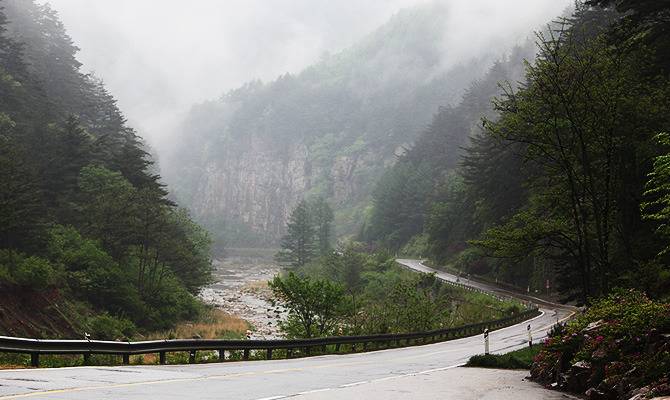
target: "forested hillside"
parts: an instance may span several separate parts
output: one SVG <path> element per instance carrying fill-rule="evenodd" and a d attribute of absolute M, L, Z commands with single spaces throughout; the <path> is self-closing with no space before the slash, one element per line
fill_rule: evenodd
<path fill-rule="evenodd" d="M 670 93 L 667 57 L 667 6 L 657 2 L 594 2 L 590 5 L 579 4 L 574 17 L 559 20 L 537 37 L 538 56 L 530 58 L 520 85 L 515 85 L 521 64 L 513 58 L 496 65 L 484 80 L 475 84 L 458 106 L 443 109 L 413 147 L 378 183 L 374 197 L 374 208 L 362 237 L 383 246 L 431 257 L 441 263 L 449 263 L 464 273 L 484 275 L 526 288 L 544 290 L 548 282 L 552 291 L 556 285 L 564 298 L 574 298 L 584 302 L 618 286 L 637 287 L 655 295 L 667 294 L 670 283 L 667 246 L 668 198 L 668 140 Z M 467 136 L 473 136 L 459 158 L 444 156 L 452 150 Z M 500 90 L 493 84 L 501 79 Z"/>
<path fill-rule="evenodd" d="M 196 315 L 200 306 L 193 296 L 210 277 L 209 242 L 207 234 L 190 220 L 188 214 L 167 199 L 167 191 L 154 171 L 153 163 L 142 140 L 126 123 L 112 96 L 98 79 L 81 71 L 76 56 L 77 50 L 54 10 L 31 0 L 1 0 L 0 5 L 0 186 L 0 291 L 4 294 L 0 309 L 0 334 L 47 336 L 55 334 L 80 337 L 85 330 L 99 337 L 117 338 L 134 334 L 137 328 L 143 330 L 169 327 L 177 321 Z M 13 304 L 30 310 L 30 318 L 16 317 Z M 62 320 L 58 322 L 40 320 L 39 315 Z"/>
<path fill-rule="evenodd" d="M 445 36 L 448 8 L 440 2 L 430 2 L 421 6 L 401 11 L 388 22 L 353 47 L 333 55 L 326 55 L 316 64 L 295 75 L 287 74 L 270 83 L 251 82 L 215 100 L 194 107 L 181 129 L 181 142 L 176 153 L 163 162 L 165 173 L 179 200 L 192 209 L 195 216 L 230 245 L 259 245 L 276 244 L 293 207 L 303 198 L 323 197 L 331 203 L 335 212 L 336 231 L 339 236 L 356 233 L 365 214 L 373 183 L 429 122 L 439 106 L 455 103 L 471 81 L 480 78 L 495 58 L 505 51 L 507 44 L 500 39 L 481 54 L 472 54 L 476 50 L 462 50 L 468 45 Z"/>
<path fill-rule="evenodd" d="M 425 129 L 398 162 L 388 169 L 377 184 L 372 196 L 374 205 L 368 219 L 362 229 L 362 239 L 379 243 L 395 251 L 413 239 L 420 247 L 425 239 L 423 232 L 428 223 L 429 215 L 434 204 L 445 201 L 457 194 L 463 184 L 462 179 L 455 173 L 464 154 L 463 148 L 481 131 L 482 118 L 494 116 L 491 99 L 502 92 L 500 82 L 508 82 L 513 86 L 524 77 L 524 60 L 533 58 L 536 49 L 532 41 L 528 41 L 524 46 L 513 48 L 509 55 L 495 63 L 483 78 L 474 81 L 466 91 L 459 103 L 453 106 L 446 105 L 440 108 L 429 127 Z M 463 219 L 459 211 L 453 210 L 460 217 L 454 219 L 450 228 L 465 235 L 476 229 L 469 220 Z M 492 174 L 508 174 L 508 170 L 492 168 L 486 178 Z M 435 251 L 449 251 L 447 247 L 437 246 Z M 441 224 L 433 226 L 434 230 L 447 228 Z"/>

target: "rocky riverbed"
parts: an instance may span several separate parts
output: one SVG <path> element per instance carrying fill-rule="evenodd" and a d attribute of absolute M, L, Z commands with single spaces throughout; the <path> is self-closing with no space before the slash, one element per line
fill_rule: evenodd
<path fill-rule="evenodd" d="M 280 337 L 277 325 L 277 319 L 271 309 L 270 292 L 267 283 L 282 269 L 273 262 L 271 257 L 264 253 L 231 252 L 226 258 L 214 261 L 215 272 L 214 270 L 215 283 L 204 289 L 200 296 L 206 302 L 214 305 L 231 314 L 236 315 L 250 322 L 253 326 L 253 338 L 260 339 L 272 339 Z"/>

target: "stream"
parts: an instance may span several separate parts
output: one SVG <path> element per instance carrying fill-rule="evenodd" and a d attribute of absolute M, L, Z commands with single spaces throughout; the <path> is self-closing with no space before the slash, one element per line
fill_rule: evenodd
<path fill-rule="evenodd" d="M 277 319 L 272 311 L 272 306 L 269 300 L 270 292 L 266 282 L 280 272 L 281 268 L 273 261 L 274 249 L 227 249 L 227 254 L 225 258 L 214 260 L 214 274 L 215 283 L 203 289 L 200 296 L 204 301 L 241 318 L 252 324 L 252 339 L 274 339 L 281 338 L 277 324 Z"/>

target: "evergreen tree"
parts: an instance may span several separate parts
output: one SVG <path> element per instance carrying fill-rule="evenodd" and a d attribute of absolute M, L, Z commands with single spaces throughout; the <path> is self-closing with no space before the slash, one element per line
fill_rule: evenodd
<path fill-rule="evenodd" d="M 18 146 L 14 140 L 9 136 L 13 122 L 4 114 L 0 113 L 0 249 L 15 249 L 23 251 L 34 249 L 40 246 L 46 219 L 42 194 L 40 190 L 36 172 L 31 166 L 25 150 Z"/>
<path fill-rule="evenodd" d="M 304 267 L 308 262 L 312 260 L 316 253 L 315 242 L 315 231 L 310 217 L 309 206 L 307 202 L 302 200 L 291 213 L 287 226 L 287 232 L 281 241 L 281 251 L 277 253 L 276 258 L 278 262 L 296 268 Z"/>
<path fill-rule="evenodd" d="M 327 255 L 332 249 L 332 223 L 334 219 L 333 211 L 327 201 L 321 197 L 318 197 L 311 205 L 310 210 L 310 214 L 316 234 L 316 249 L 320 255 Z"/>

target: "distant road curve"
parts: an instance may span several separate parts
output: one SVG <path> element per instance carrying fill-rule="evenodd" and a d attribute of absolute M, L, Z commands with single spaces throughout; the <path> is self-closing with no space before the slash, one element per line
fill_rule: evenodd
<path fill-rule="evenodd" d="M 260 400 L 337 398 L 341 395 L 350 398 L 388 398 L 388 393 L 374 397 L 378 386 L 399 387 L 398 398 L 419 398 L 414 395 L 429 389 L 422 383 L 465 363 L 470 356 L 483 352 L 483 338 L 478 336 L 427 345 L 354 354 L 325 356 L 297 359 L 190 365 L 101 367 L 77 367 L 73 368 L 8 370 L 0 371 L 0 399 L 137 399 L 233 399 Z M 490 336 L 492 352 L 505 352 L 527 346 L 526 326 L 530 324 L 534 339 L 541 340 L 553 324 L 570 316 L 572 311 L 569 307 L 538 301 L 542 314 L 534 319 L 493 332 Z M 456 276 L 429 268 L 417 260 L 403 260 L 397 261 L 408 268 L 424 272 L 434 272 L 440 279 L 456 281 Z M 494 287 L 472 282 L 472 286 L 480 290 L 509 295 Z M 474 398 L 470 395 L 460 398 Z"/>

